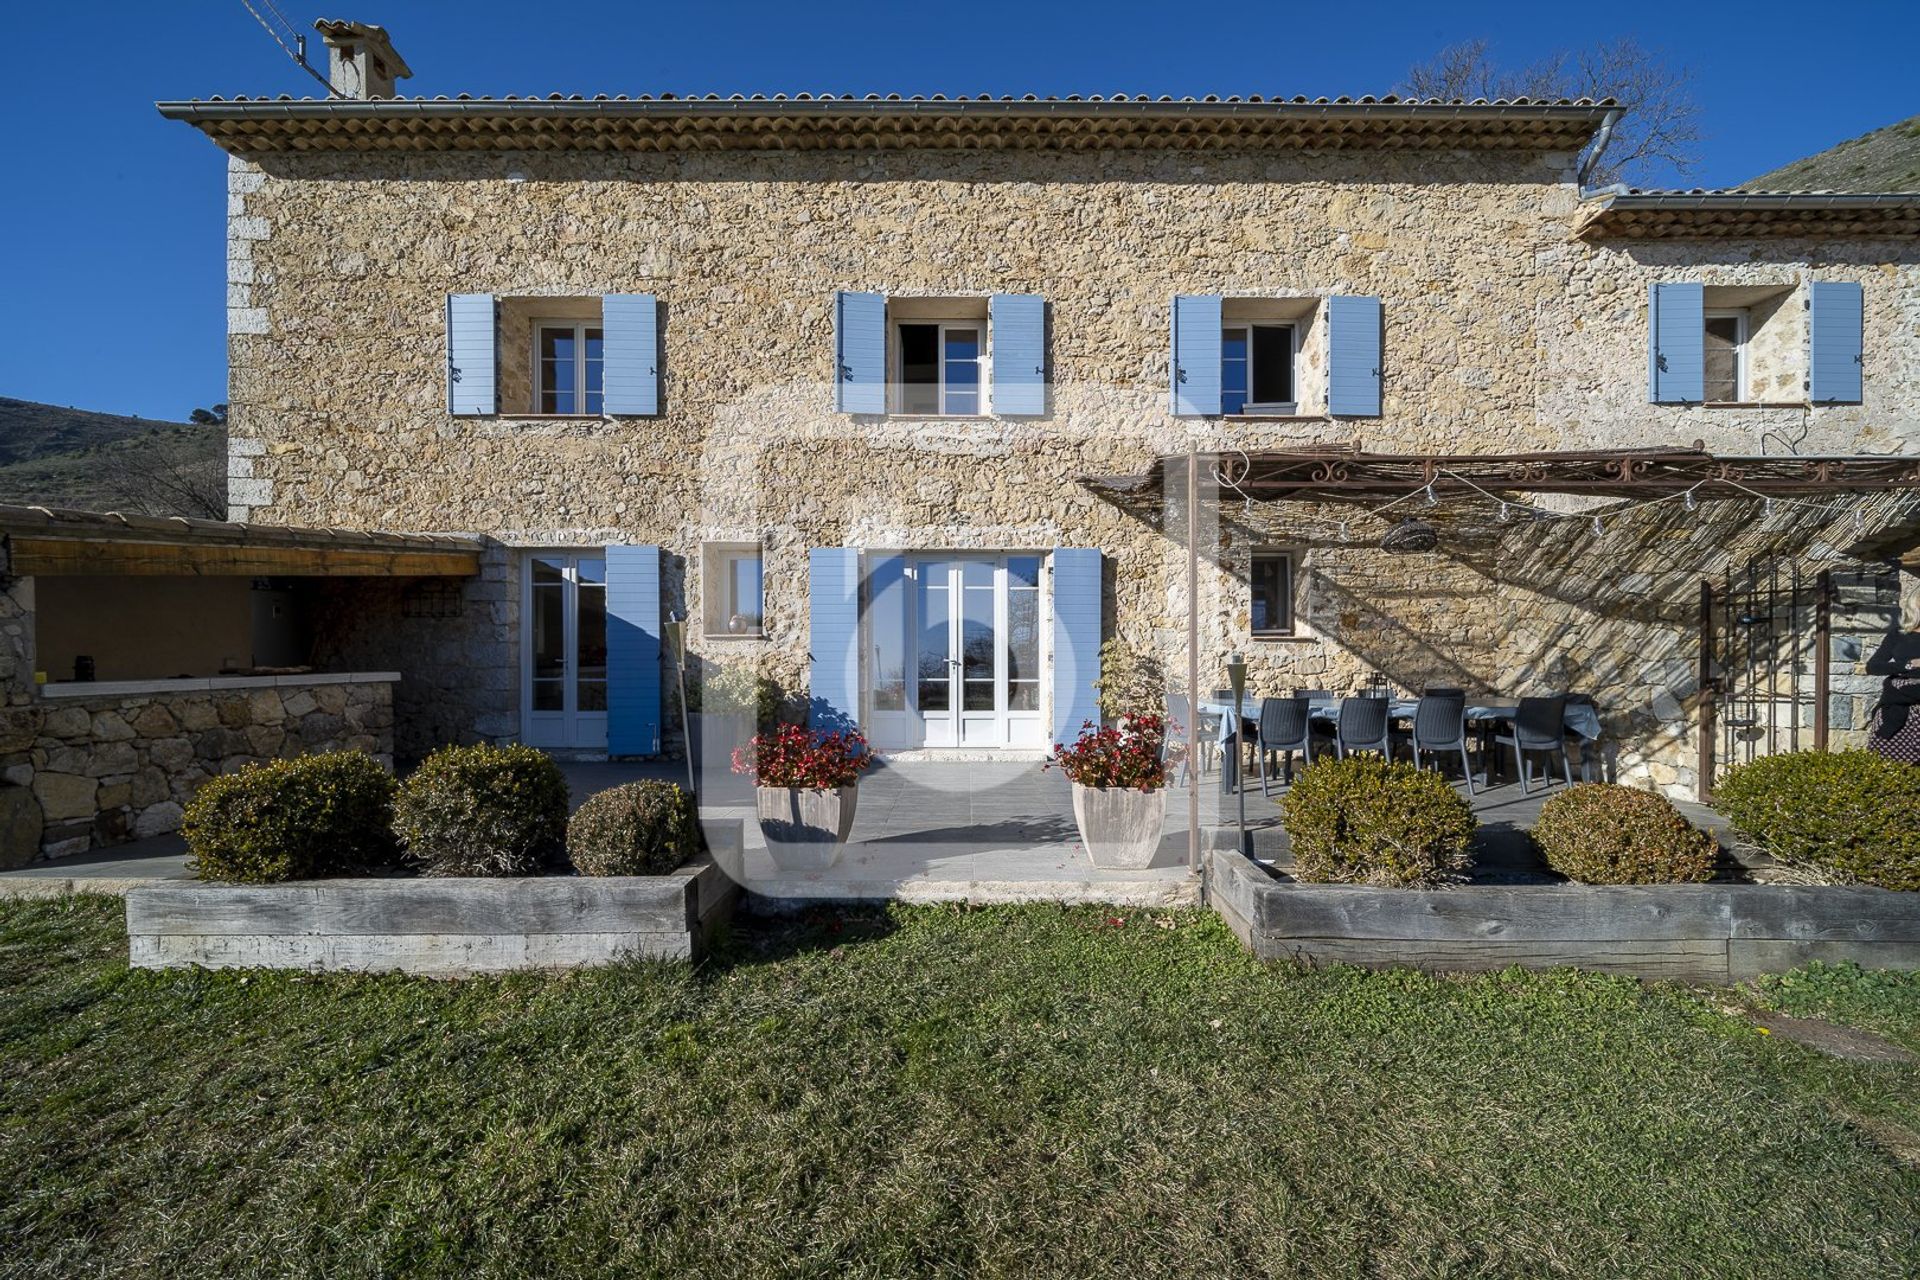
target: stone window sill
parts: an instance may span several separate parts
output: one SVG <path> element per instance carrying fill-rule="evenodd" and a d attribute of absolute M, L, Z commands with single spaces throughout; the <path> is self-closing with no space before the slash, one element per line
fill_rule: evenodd
<path fill-rule="evenodd" d="M 333 684 L 396 683 L 402 679 L 399 672 L 353 672 L 271 676 L 224 676 L 201 678 L 50 683 L 39 687 L 41 697 L 54 700 L 96 697 L 112 697 L 309 686 Z"/>
<path fill-rule="evenodd" d="M 723 630 L 703 629 L 703 638 L 712 641 L 735 642 L 761 641 L 768 638 L 766 632 L 762 630 L 735 632 Z"/>
<path fill-rule="evenodd" d="M 1330 416 L 1325 414 L 1270 414 L 1259 413 L 1255 414 L 1243 414 L 1223 415 L 1223 420 L 1230 422 L 1323 422 L 1331 421 Z"/>
<path fill-rule="evenodd" d="M 1703 401 L 1702 407 L 1716 409 L 1807 409 L 1813 407 L 1810 402 L 1801 401 L 1791 402 L 1735 401 L 1730 402 L 1712 401 Z"/>
<path fill-rule="evenodd" d="M 1249 637 L 1251 643 L 1259 645 L 1316 645 L 1322 642 L 1318 635 L 1304 633 L 1278 634 L 1273 633 L 1256 633 Z"/>

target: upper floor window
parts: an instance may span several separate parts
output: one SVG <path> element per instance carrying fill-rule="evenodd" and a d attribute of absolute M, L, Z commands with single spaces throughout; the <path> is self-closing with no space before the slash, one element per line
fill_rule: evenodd
<path fill-rule="evenodd" d="M 955 322 L 902 321 L 895 326 L 897 361 L 897 411 L 904 414 L 971 416 L 981 413 L 982 365 L 984 326 L 975 321 Z"/>
<path fill-rule="evenodd" d="M 1227 415 L 1272 413 L 1290 414 L 1296 411 L 1295 362 L 1298 348 L 1295 324 L 1265 324 L 1225 324 L 1222 333 L 1221 411 Z"/>
<path fill-rule="evenodd" d="M 600 324 L 576 320 L 543 320 L 535 322 L 535 394 L 532 412 L 545 415 L 600 415 L 603 411 L 604 339 Z"/>
<path fill-rule="evenodd" d="M 1709 403 L 1736 403 L 1750 400 L 1748 377 L 1750 314 L 1746 308 L 1707 309 L 1704 321 L 1704 351 L 1703 382 L 1704 400 Z"/>

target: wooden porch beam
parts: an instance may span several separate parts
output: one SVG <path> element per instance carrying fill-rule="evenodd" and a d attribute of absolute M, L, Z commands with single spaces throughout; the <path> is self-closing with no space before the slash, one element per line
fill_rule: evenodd
<path fill-rule="evenodd" d="M 250 576 L 461 577 L 478 574 L 478 551 L 444 550 L 397 551 L 348 546 L 332 547 L 285 545 L 196 544 L 104 539 L 15 536 L 9 540 L 9 571 L 16 576 Z"/>

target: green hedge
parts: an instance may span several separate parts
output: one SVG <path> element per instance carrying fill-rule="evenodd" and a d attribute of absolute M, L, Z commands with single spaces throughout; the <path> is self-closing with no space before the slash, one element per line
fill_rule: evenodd
<path fill-rule="evenodd" d="M 563 856 L 569 792 L 561 770 L 547 754 L 528 746 L 481 746 L 447 747 L 432 753 L 401 785 L 394 801 L 394 829 L 411 861 L 427 876 L 516 876 L 536 874 L 558 862 Z"/>
<path fill-rule="evenodd" d="M 190 867 L 201 879 L 261 883 L 351 874 L 391 867 L 397 858 L 392 828 L 395 782 L 385 767 L 364 752 L 342 751 L 268 761 L 208 780 L 185 808 L 181 828 L 191 859 Z"/>
<path fill-rule="evenodd" d="M 1469 862 L 1469 847 L 1476 823 L 1470 804 L 1439 774 L 1365 754 L 1341 760 L 1322 759 L 1301 772 L 1285 798 L 1283 820 L 1293 856 L 1295 878 L 1305 881 L 1366 884 L 1395 887 L 1430 887 L 1459 877 Z"/>
<path fill-rule="evenodd" d="M 1739 831 L 1784 864 L 1815 869 L 1837 878 L 1901 890 L 1920 890 L 1920 767 L 1887 759 L 1862 749 L 1837 752 L 1800 752 L 1760 758 L 1730 770 L 1715 788 L 1715 803 Z"/>
<path fill-rule="evenodd" d="M 569 821 L 566 836 L 567 855 L 577 871 L 588 876 L 621 876 L 663 874 L 679 867 L 698 851 L 698 838 L 693 797 L 671 782 L 647 780 L 624 784 L 591 795 Z"/>
<path fill-rule="evenodd" d="M 1707 881 L 1713 877 L 1718 851 L 1712 838 L 1692 825 L 1667 798 L 1652 792 L 1614 784 L 1580 784 L 1547 799 L 1530 833 L 1545 862 L 1556 873 L 1587 884 L 1636 884 Z"/>

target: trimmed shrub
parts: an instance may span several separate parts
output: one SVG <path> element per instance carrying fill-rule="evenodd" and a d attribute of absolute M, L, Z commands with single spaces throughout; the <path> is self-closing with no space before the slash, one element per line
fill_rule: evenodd
<path fill-rule="evenodd" d="M 535 874 L 558 861 L 564 851 L 569 789 L 559 768 L 548 755 L 531 747 L 479 745 L 443 748 L 429 755 L 401 785 L 395 799 L 394 829 L 408 856 L 429 876 L 517 876 Z"/>
<path fill-rule="evenodd" d="M 676 869 L 698 851 L 698 837 L 693 799 L 686 791 L 669 781 L 643 780 L 610 788 L 590 796 L 571 817 L 566 830 L 566 850 L 575 869 L 587 876 L 661 875 Z"/>
<path fill-rule="evenodd" d="M 340 751 L 267 761 L 207 780 L 185 808 L 180 830 L 187 843 L 193 872 L 201 879 L 261 883 L 351 874 L 394 866 L 397 851 L 392 832 L 394 780 L 384 765 L 361 751 Z"/>
<path fill-rule="evenodd" d="M 1715 803 L 1739 831 L 1784 864 L 1816 869 L 1836 878 L 1901 890 L 1920 890 L 1920 768 L 1863 750 L 1836 752 L 1799 752 L 1760 758 L 1730 770 L 1715 789 Z"/>
<path fill-rule="evenodd" d="M 1293 855 L 1295 877 L 1303 881 L 1365 884 L 1392 887 L 1430 887 L 1458 878 L 1469 862 L 1469 844 L 1477 823 L 1470 806 L 1441 774 L 1370 756 L 1318 760 L 1298 775 L 1285 800 L 1283 820 Z"/>
<path fill-rule="evenodd" d="M 1712 877 L 1719 852 L 1712 838 L 1692 825 L 1671 801 L 1656 793 L 1617 784 L 1582 784 L 1554 795 L 1544 803 L 1531 835 L 1546 864 L 1558 874 L 1588 884 L 1640 884 L 1707 881 Z"/>

